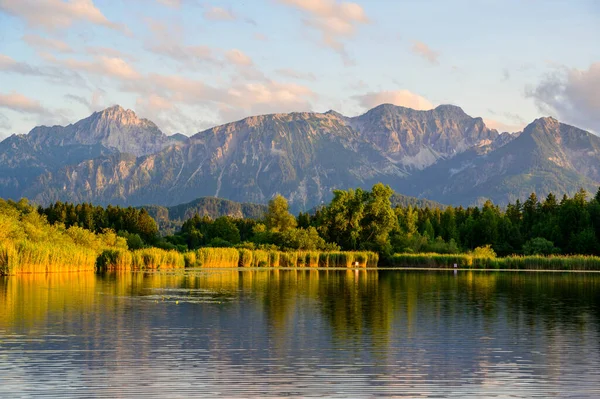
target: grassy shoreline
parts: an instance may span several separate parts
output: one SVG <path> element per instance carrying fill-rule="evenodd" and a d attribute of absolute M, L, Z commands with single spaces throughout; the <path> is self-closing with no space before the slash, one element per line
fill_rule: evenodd
<path fill-rule="evenodd" d="M 196 268 L 293 268 L 345 269 L 354 267 L 387 269 L 442 270 L 488 270 L 492 271 L 509 270 L 554 271 L 600 271 L 600 257 L 577 255 L 487 257 L 470 254 L 458 254 L 452 255 L 431 253 L 413 254 L 397 254 L 384 260 L 379 264 L 378 254 L 371 252 L 268 251 L 231 248 L 201 248 L 195 251 L 181 252 L 151 248 L 132 250 L 121 248 L 109 248 L 96 251 L 86 248 L 39 245 L 29 242 L 23 242 L 16 245 L 8 243 L 0 243 L 0 275 L 87 271 L 139 271 Z"/>
<path fill-rule="evenodd" d="M 386 261 L 384 265 L 380 265 L 381 268 L 392 267 L 433 269 L 454 269 L 454 264 L 459 269 L 500 270 L 530 270 L 563 271 L 600 271 L 600 257 L 581 255 L 523 256 L 512 256 L 500 258 L 490 257 L 480 257 L 469 254 L 446 255 L 442 254 L 397 254 Z"/>
<path fill-rule="evenodd" d="M 98 258 L 97 267 L 98 271 L 113 270 L 138 270 L 161 269 L 202 268 L 273 268 L 282 267 L 305 268 L 322 268 L 377 267 L 378 255 L 372 252 L 334 252 L 300 251 L 289 252 L 241 249 L 231 248 L 201 248 L 195 251 L 190 251 L 183 253 L 152 248 L 134 251 L 122 250 L 104 250 Z"/>
<path fill-rule="evenodd" d="M 162 270 L 192 268 L 344 268 L 356 267 L 369 268 L 377 267 L 378 255 L 373 252 L 334 252 L 300 251 L 291 252 L 254 250 L 230 248 L 201 248 L 195 251 L 181 252 L 151 248 L 132 250 L 121 248 L 111 248 L 95 251 L 85 248 L 78 251 L 73 248 L 64 249 L 27 243 L 26 245 L 0 245 L 0 275 L 84 271 L 131 271 Z"/>

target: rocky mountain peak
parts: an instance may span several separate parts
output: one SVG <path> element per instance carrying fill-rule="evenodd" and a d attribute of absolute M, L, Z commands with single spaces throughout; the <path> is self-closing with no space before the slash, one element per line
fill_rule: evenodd
<path fill-rule="evenodd" d="M 551 137 L 557 137 L 561 135 L 561 127 L 562 125 L 559 121 L 552 117 L 542 117 L 535 120 L 531 123 L 525 127 L 524 132 L 526 134 L 537 136 L 543 135 Z"/>
<path fill-rule="evenodd" d="M 129 109 L 125 109 L 119 105 L 115 105 L 101 111 L 94 113 L 91 118 L 110 123 L 114 123 L 120 125 L 150 125 L 155 126 L 154 123 L 146 119 L 139 118 L 135 113 L 135 112 Z"/>
<path fill-rule="evenodd" d="M 346 119 L 346 116 L 334 110 L 330 110 L 326 112 L 325 111 L 325 115 L 328 115 L 336 117 L 340 119 Z"/>
<path fill-rule="evenodd" d="M 438 106 L 433 110 L 438 114 L 442 114 L 449 117 L 458 117 L 462 118 L 466 117 L 470 118 L 464 111 L 461 107 L 455 105 L 447 104 L 443 104 Z"/>
<path fill-rule="evenodd" d="M 109 150 L 128 153 L 138 156 L 154 153 L 171 144 L 182 141 L 180 137 L 168 137 L 152 122 L 146 119 L 139 118 L 134 111 L 115 105 L 97 112 L 73 124 L 66 126 L 42 126 L 32 129 L 27 138 L 30 144 L 38 148 L 51 147 L 60 147 L 72 145 L 101 146 Z"/>
<path fill-rule="evenodd" d="M 552 117 L 540 117 L 542 118 L 535 119 L 531 124 L 531 125 L 535 125 L 547 127 L 556 127 L 560 125 L 560 122 L 556 119 Z"/>

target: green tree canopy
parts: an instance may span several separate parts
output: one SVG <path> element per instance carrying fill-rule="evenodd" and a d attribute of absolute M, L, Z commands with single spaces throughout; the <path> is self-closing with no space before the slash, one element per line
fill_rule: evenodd
<path fill-rule="evenodd" d="M 278 195 L 270 201 L 269 201 L 267 213 L 265 215 L 265 220 L 268 230 L 275 232 L 283 232 L 296 227 L 296 220 L 294 216 L 290 214 L 287 200 L 282 195 Z"/>

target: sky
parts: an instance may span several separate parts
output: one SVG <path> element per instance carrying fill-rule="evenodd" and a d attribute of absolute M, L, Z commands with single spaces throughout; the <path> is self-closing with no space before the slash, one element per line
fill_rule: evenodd
<path fill-rule="evenodd" d="M 600 1 L 590 0 L 365 0 L 354 2 L 329 0 L 0 0 L 0 137 L 27 132 L 37 125 L 70 124 L 116 103 L 156 123 L 166 134 L 181 133 L 191 135 L 213 126 L 258 114 L 299 111 L 325 112 L 332 109 L 352 117 L 384 102 L 424 110 L 443 104 L 459 105 L 468 115 L 482 117 L 488 126 L 503 131 L 518 131 L 539 116 L 550 116 L 593 132 L 600 133 Z"/>

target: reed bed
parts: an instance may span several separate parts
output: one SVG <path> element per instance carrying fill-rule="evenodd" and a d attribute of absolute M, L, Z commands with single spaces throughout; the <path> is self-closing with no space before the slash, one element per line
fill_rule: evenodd
<path fill-rule="evenodd" d="M 201 248 L 196 251 L 196 262 L 195 267 L 217 268 L 238 267 L 241 256 L 241 252 L 233 248 Z"/>
<path fill-rule="evenodd" d="M 378 259 L 377 253 L 363 252 L 319 252 L 315 251 L 289 252 L 225 248 L 202 248 L 198 250 L 182 253 L 154 248 L 146 248 L 133 251 L 122 248 L 110 248 L 98 251 L 83 247 L 73 246 L 63 247 L 25 241 L 16 245 L 9 243 L 0 243 L 0 275 L 27 273 L 62 272 L 67 271 L 130 271 L 174 269 L 200 267 L 205 268 L 232 268 L 243 267 L 262 268 L 266 267 L 307 268 L 327 267 L 335 268 L 356 266 L 355 261 L 361 267 L 376 267 Z"/>
<path fill-rule="evenodd" d="M 290 268 L 294 267 L 298 267 L 298 253 L 296 252 L 281 252 L 280 255 L 280 266 Z"/>
<path fill-rule="evenodd" d="M 348 267 L 355 267 L 357 261 L 359 267 L 377 267 L 378 259 L 378 254 L 370 252 L 329 252 L 307 251 L 288 252 L 278 251 L 252 250 L 244 248 L 235 249 L 227 248 L 203 248 L 195 252 L 188 252 L 183 255 L 186 267 L 208 267 L 223 268 L 240 267 L 244 268 L 283 267 L 287 268 Z"/>
<path fill-rule="evenodd" d="M 72 245 L 54 245 L 50 243 L 42 242 L 33 242 L 24 240 L 16 243 L 0 243 L 0 275 L 5 275 L 29 273 L 91 271 L 95 271 L 96 252 L 89 248 Z"/>
<path fill-rule="evenodd" d="M 252 258 L 251 267 L 271 267 L 271 264 L 269 262 L 270 259 L 268 251 L 260 250 L 256 250 L 252 251 Z"/>
<path fill-rule="evenodd" d="M 274 267 L 276 268 L 280 266 L 281 253 L 278 251 L 270 251 L 269 254 L 269 265 L 270 267 Z"/>
<path fill-rule="evenodd" d="M 253 251 L 248 249 L 239 249 L 239 267 L 251 267 L 252 265 L 252 259 Z M 223 266 L 221 267 L 225 267 L 227 266 Z"/>
<path fill-rule="evenodd" d="M 168 251 L 156 248 L 147 248 L 134 251 L 122 249 L 108 249 L 101 252 L 97 259 L 96 264 L 97 270 L 102 271 L 127 271 L 177 269 L 184 268 L 186 263 L 184 255 L 176 251 Z"/>
<path fill-rule="evenodd" d="M 512 256 L 501 258 L 479 257 L 468 254 L 449 255 L 445 254 L 436 254 L 397 254 L 387 260 L 386 266 L 397 267 L 442 268 L 453 268 L 455 264 L 459 268 L 488 269 L 542 270 L 549 270 L 600 271 L 600 257 L 580 255 L 564 256 L 557 255 L 549 256 Z"/>

